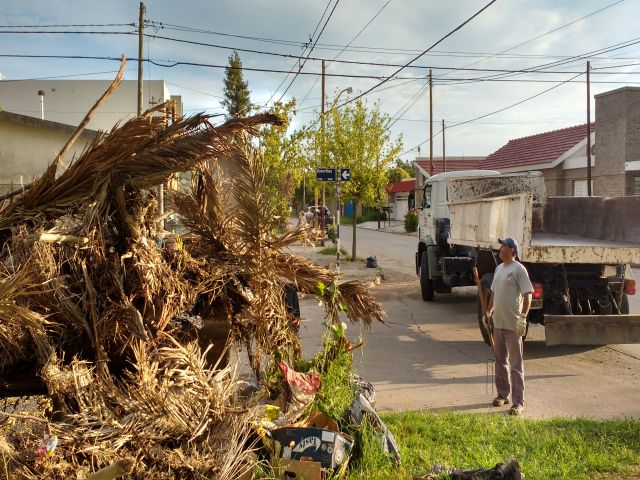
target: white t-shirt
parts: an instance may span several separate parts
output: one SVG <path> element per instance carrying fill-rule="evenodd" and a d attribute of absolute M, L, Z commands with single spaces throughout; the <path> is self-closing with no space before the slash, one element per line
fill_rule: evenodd
<path fill-rule="evenodd" d="M 523 295 L 534 291 L 525 267 L 514 259 L 509 265 L 501 264 L 496 267 L 491 288 L 493 295 L 493 305 L 494 309 L 493 320 L 495 328 L 506 329 L 516 331 L 516 324 L 522 311 Z"/>

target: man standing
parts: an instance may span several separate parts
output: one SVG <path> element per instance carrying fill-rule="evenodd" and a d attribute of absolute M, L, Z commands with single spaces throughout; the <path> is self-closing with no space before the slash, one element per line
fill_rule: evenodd
<path fill-rule="evenodd" d="M 525 267 L 516 259 L 518 255 L 518 243 L 511 237 L 499 240 L 500 245 L 499 254 L 502 263 L 496 267 L 492 284 L 488 312 L 493 316 L 493 326 L 494 352 L 496 360 L 496 371 L 495 378 L 498 395 L 493 401 L 493 405 L 497 407 L 508 403 L 511 396 L 512 405 L 509 414 L 518 416 L 524 411 L 524 390 L 523 338 L 526 332 L 527 322 L 526 318 L 530 308 L 533 288 Z"/>

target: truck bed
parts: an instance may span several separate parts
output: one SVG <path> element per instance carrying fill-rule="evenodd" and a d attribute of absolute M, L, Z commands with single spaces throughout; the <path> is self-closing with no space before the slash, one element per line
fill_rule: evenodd
<path fill-rule="evenodd" d="M 597 239 L 589 238 L 578 235 L 551 233 L 544 232 L 542 233 L 533 233 L 531 240 L 531 247 L 542 247 L 546 246 L 551 247 L 612 247 L 616 248 L 623 247 L 627 247 L 640 248 L 640 243 L 624 242 L 609 240 Z"/>
<path fill-rule="evenodd" d="M 640 264 L 640 197 L 550 197 L 542 204 L 534 203 L 532 193 L 523 193 L 514 195 L 457 202 L 450 205 L 451 227 L 449 243 L 498 250 L 498 238 L 514 237 L 520 244 L 520 259 L 525 262 L 542 263 Z"/>

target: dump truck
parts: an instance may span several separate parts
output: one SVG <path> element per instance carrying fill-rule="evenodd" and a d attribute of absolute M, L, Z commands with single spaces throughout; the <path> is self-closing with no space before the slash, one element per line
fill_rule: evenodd
<path fill-rule="evenodd" d="M 526 267 L 534 288 L 528 323 L 544 325 L 546 345 L 593 345 L 640 343 L 640 315 L 629 314 L 629 295 L 635 294 L 636 284 L 630 265 L 640 265 L 640 197 L 548 197 L 541 172 L 502 174 L 496 171 L 473 170 L 441 173 L 428 178 L 422 188 L 422 205 L 419 209 L 418 248 L 415 255 L 416 273 L 419 277 L 422 297 L 425 301 L 434 301 L 436 295 L 451 292 L 451 288 L 476 285 L 473 272 L 476 267 L 480 281 L 478 304 L 478 322 L 483 339 L 489 344 L 489 328 L 483 319 L 482 300 L 487 302 L 494 271 L 499 262 L 499 238 L 512 237 L 519 243 L 519 261 Z"/>

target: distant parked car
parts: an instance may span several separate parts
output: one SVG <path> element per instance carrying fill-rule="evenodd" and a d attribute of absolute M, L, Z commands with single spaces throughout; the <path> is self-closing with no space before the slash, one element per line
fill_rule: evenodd
<path fill-rule="evenodd" d="M 329 209 L 325 206 L 320 207 L 318 206 L 310 206 L 305 209 L 304 213 L 307 223 L 314 223 L 316 217 L 319 225 L 322 221 L 322 212 L 321 208 L 324 209 L 324 222 L 325 226 L 330 225 L 334 223 L 334 218 Z"/>

